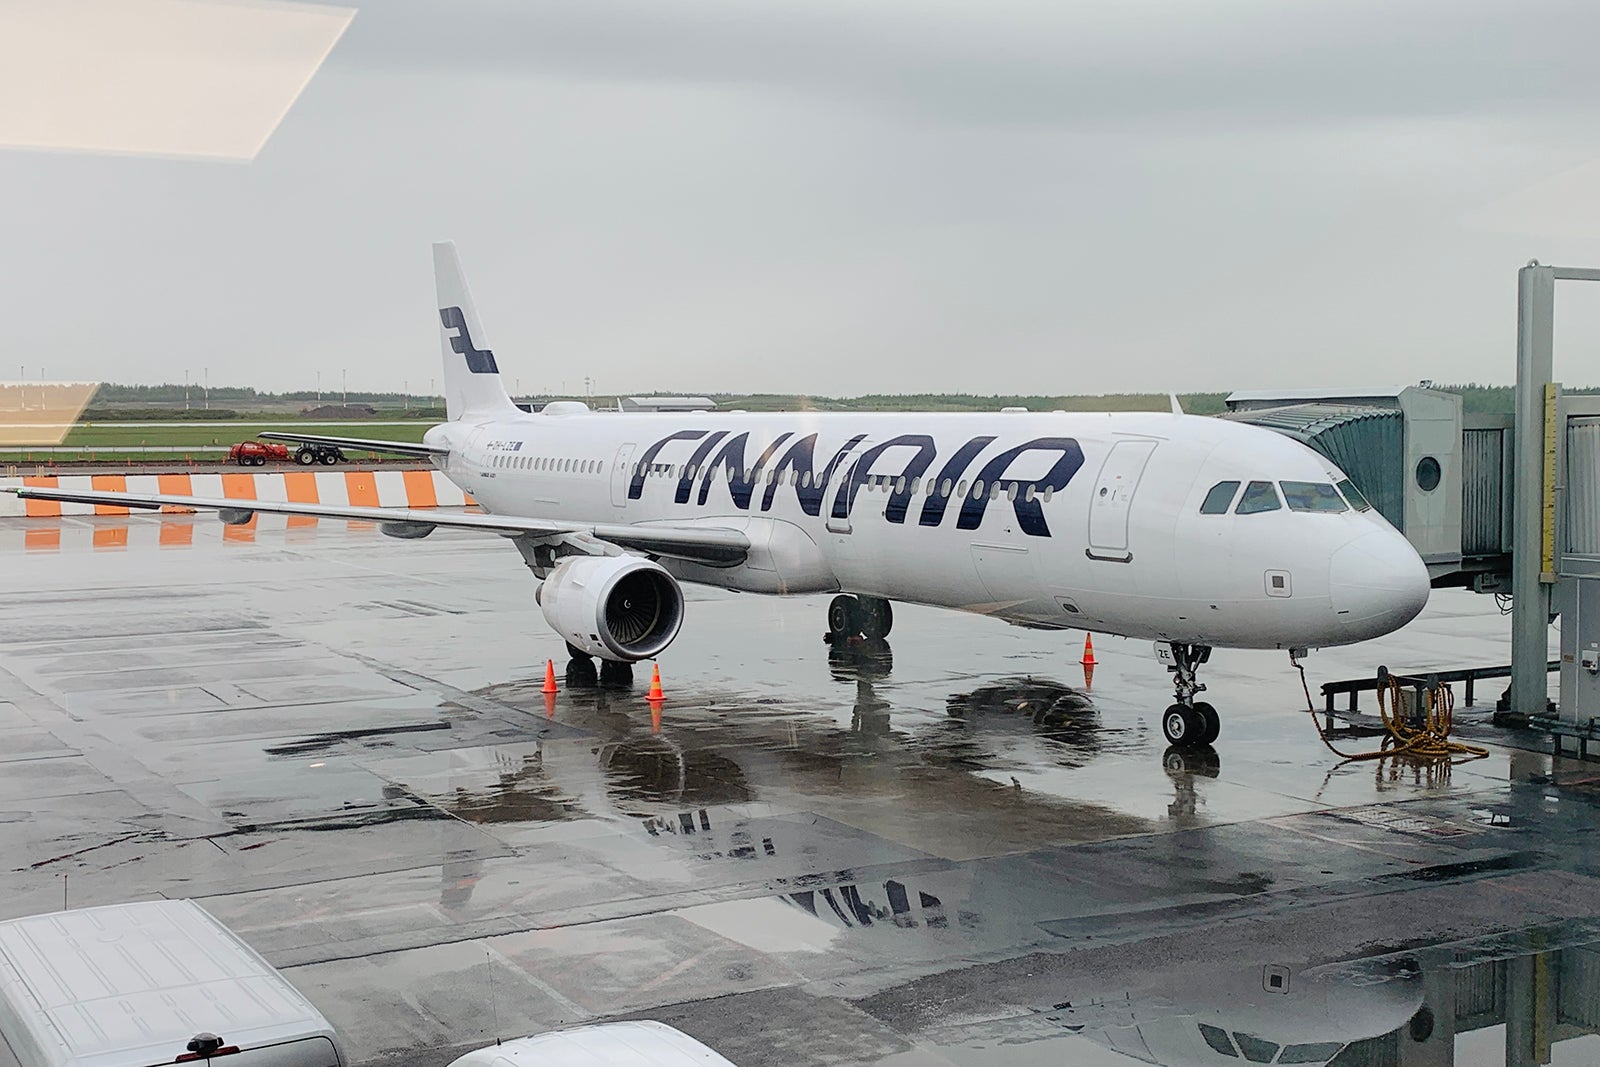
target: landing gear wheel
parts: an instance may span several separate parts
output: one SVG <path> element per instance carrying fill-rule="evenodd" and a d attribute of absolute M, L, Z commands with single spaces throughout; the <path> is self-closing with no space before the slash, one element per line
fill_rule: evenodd
<path fill-rule="evenodd" d="M 1182 748 L 1199 746 L 1204 729 L 1204 720 L 1193 708 L 1178 704 L 1173 704 L 1164 712 L 1162 720 L 1163 733 L 1171 745 Z"/>
<path fill-rule="evenodd" d="M 600 665 L 600 672 L 599 681 L 603 688 L 631 688 L 633 684 L 633 667 L 631 663 L 607 660 L 603 660 Z"/>
<path fill-rule="evenodd" d="M 315 464 L 317 456 L 314 450 L 306 447 L 299 448 L 295 455 L 295 459 L 298 464 L 305 466 L 309 466 Z"/>
<path fill-rule="evenodd" d="M 1197 743 L 1202 746 L 1208 746 L 1213 745 L 1220 735 L 1220 717 L 1213 706 L 1205 702 L 1197 702 L 1192 709 L 1201 719 L 1202 727 L 1197 737 Z"/>
<path fill-rule="evenodd" d="M 886 599 L 875 597 L 862 597 L 858 599 L 860 628 L 862 634 L 868 641 L 879 641 L 887 637 L 893 626 L 893 615 L 891 603 Z"/>
<path fill-rule="evenodd" d="M 828 609 L 828 619 L 829 633 L 835 642 L 846 641 L 861 633 L 861 603 L 853 596 L 841 594 L 833 598 Z"/>
<path fill-rule="evenodd" d="M 590 654 L 578 648 L 568 641 L 566 647 L 570 659 L 577 660 L 587 660 L 591 658 Z"/>
<path fill-rule="evenodd" d="M 567 687 L 571 689 L 594 689 L 599 681 L 598 673 L 593 659 L 587 656 L 575 657 L 567 663 L 565 674 Z"/>

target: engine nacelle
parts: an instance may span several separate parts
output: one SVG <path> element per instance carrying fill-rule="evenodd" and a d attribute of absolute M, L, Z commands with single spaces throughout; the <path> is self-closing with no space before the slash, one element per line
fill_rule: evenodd
<path fill-rule="evenodd" d="M 683 622 L 684 600 L 679 584 L 666 570 L 652 562 L 635 556 L 573 557 L 553 568 L 535 596 L 549 625 L 571 645 L 599 658 L 627 662 L 655 657 L 675 639 Z"/>

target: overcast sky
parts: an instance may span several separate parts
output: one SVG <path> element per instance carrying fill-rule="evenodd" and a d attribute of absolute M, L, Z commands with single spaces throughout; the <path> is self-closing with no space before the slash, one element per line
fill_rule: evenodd
<path fill-rule="evenodd" d="M 682 391 L 1058 393 L 1513 380 L 1516 269 L 1529 259 L 1600 267 L 1600 5 L 1590 0 L 1094 0 L 383 0 L 365 5 L 252 163 L 0 150 L 0 274 L 11 354 L 0 375 L 180 382 L 184 374 L 276 390 L 336 384 L 346 370 L 351 389 L 426 389 L 440 366 L 428 242 L 456 239 L 501 368 L 524 392 L 580 390 L 587 374 L 598 392 Z M 1600 287 L 1567 283 L 1559 295 L 1557 375 L 1572 384 L 1600 384 Z"/>

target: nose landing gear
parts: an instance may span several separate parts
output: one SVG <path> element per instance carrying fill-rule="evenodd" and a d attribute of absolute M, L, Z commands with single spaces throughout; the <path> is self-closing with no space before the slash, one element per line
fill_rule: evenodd
<path fill-rule="evenodd" d="M 1176 702 L 1162 714 L 1163 733 L 1171 745 L 1183 748 L 1202 747 L 1212 745 L 1220 734 L 1220 718 L 1214 707 L 1208 703 L 1195 701 L 1195 696 L 1207 688 L 1196 680 L 1198 668 L 1210 659 L 1211 646 L 1171 642 L 1167 647 L 1170 655 L 1162 655 L 1174 677 Z"/>

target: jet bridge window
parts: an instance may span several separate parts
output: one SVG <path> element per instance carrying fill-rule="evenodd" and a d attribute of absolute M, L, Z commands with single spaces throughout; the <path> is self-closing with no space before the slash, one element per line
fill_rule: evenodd
<path fill-rule="evenodd" d="M 1246 515 L 1279 510 L 1281 505 L 1277 492 L 1272 483 L 1268 481 L 1252 481 L 1246 488 L 1235 510 L 1235 514 Z"/>
<path fill-rule="evenodd" d="M 1323 512 L 1336 513 L 1348 510 L 1344 500 L 1332 484 L 1291 481 L 1280 482 L 1284 498 L 1290 510 L 1302 512 Z"/>
<path fill-rule="evenodd" d="M 1226 1032 L 1219 1028 L 1203 1023 L 1199 1023 L 1198 1027 L 1202 1037 L 1211 1049 L 1223 1055 L 1233 1058 L 1238 1058 L 1238 1054 Z M 1238 483 L 1233 483 L 1236 489 Z"/>
<path fill-rule="evenodd" d="M 1344 1046 L 1340 1043 L 1324 1042 L 1322 1043 L 1292 1045 L 1285 1047 L 1277 1063 L 1282 1064 L 1295 1064 L 1320 1065 L 1326 1063 L 1343 1050 Z"/>
<path fill-rule="evenodd" d="M 1226 514 L 1240 486 L 1240 481 L 1233 480 L 1219 482 L 1209 490 L 1200 508 L 1200 514 L 1217 515 Z"/>

